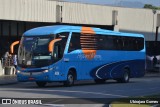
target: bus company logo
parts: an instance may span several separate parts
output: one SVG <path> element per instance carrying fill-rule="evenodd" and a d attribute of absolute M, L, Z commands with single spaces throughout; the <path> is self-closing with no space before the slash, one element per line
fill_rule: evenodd
<path fill-rule="evenodd" d="M 84 52 L 85 58 L 88 58 L 86 59 L 91 60 L 95 57 L 97 48 L 97 41 L 95 35 L 95 33 L 93 29 L 89 27 L 82 27 L 80 41 L 81 46 L 82 50 L 83 54 Z"/>
<path fill-rule="evenodd" d="M 93 53 L 92 53 L 88 55 L 80 54 L 79 53 L 77 57 L 82 60 L 83 59 L 87 58 L 88 59 L 93 57 L 95 60 L 102 60 L 102 59 L 101 55 L 96 55 Z"/>
<path fill-rule="evenodd" d="M 83 52 L 85 56 L 85 58 L 89 59 L 87 60 L 92 60 L 96 55 L 96 50 L 83 50 Z"/>

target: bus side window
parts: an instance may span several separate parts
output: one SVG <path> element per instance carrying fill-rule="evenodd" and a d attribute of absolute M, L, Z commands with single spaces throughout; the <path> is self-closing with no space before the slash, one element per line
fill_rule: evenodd
<path fill-rule="evenodd" d="M 54 63 L 55 62 L 56 62 L 61 59 L 63 54 L 61 52 L 61 46 L 60 42 L 56 42 L 58 43 L 55 43 L 53 54 Z"/>
<path fill-rule="evenodd" d="M 63 32 L 58 34 L 57 33 L 56 38 L 61 38 L 62 39 L 59 44 L 60 44 L 60 51 L 61 55 L 63 55 L 67 41 L 68 40 L 69 32 Z"/>
<path fill-rule="evenodd" d="M 129 50 L 129 42 L 128 37 L 125 37 L 123 40 L 124 51 L 125 50 Z"/>
<path fill-rule="evenodd" d="M 118 50 L 118 41 L 117 37 L 113 37 L 113 43 L 114 47 L 113 45 L 113 50 Z"/>
<path fill-rule="evenodd" d="M 53 54 L 53 57 L 55 63 L 58 59 L 58 47 L 55 43 Z"/>
<path fill-rule="evenodd" d="M 135 40 L 136 44 L 136 50 L 139 50 L 139 42 L 138 38 Z"/>
<path fill-rule="evenodd" d="M 98 48 L 96 49 L 101 50 L 108 50 L 110 46 L 108 45 L 110 45 L 108 41 L 109 41 L 108 38 L 108 36 L 100 35 L 96 35 L 97 37 L 97 44 L 96 44 Z"/>
<path fill-rule="evenodd" d="M 108 36 L 107 40 L 108 50 L 113 50 L 114 47 L 113 36 Z"/>
<path fill-rule="evenodd" d="M 137 49 L 137 42 L 136 38 L 133 38 L 133 42 L 132 40 L 133 44 L 133 49 L 132 50 L 136 51 Z"/>
<path fill-rule="evenodd" d="M 123 42 L 121 37 L 117 37 L 117 39 L 118 45 L 117 50 L 122 50 L 123 48 Z"/>
<path fill-rule="evenodd" d="M 134 44 L 135 46 L 134 41 L 134 39 L 133 38 L 129 38 L 129 42 L 130 44 L 129 45 L 129 49 L 130 51 L 134 50 Z"/>
<path fill-rule="evenodd" d="M 80 38 L 80 33 L 72 33 L 72 36 L 70 41 L 69 48 L 68 52 L 75 51 L 73 50 L 81 49 Z"/>
<path fill-rule="evenodd" d="M 63 56 L 64 48 L 62 46 L 61 41 L 58 45 L 58 57 L 60 60 Z"/>
<path fill-rule="evenodd" d="M 144 39 L 143 38 L 139 38 L 139 40 L 138 47 L 139 45 L 138 49 L 141 50 L 144 48 Z"/>

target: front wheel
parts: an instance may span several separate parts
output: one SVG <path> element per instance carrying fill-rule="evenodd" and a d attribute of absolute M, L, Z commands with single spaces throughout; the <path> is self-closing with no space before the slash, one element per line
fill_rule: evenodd
<path fill-rule="evenodd" d="M 38 86 L 39 87 L 46 87 L 44 86 L 48 83 L 46 82 L 41 82 L 37 81 L 36 83 Z"/>
<path fill-rule="evenodd" d="M 74 83 L 75 77 L 73 72 L 71 71 L 70 71 L 67 76 L 67 80 L 65 81 L 64 82 L 64 86 L 70 86 L 74 85 Z"/>

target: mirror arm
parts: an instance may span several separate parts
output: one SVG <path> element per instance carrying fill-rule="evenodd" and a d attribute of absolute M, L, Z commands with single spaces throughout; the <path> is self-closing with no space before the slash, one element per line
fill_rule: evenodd
<path fill-rule="evenodd" d="M 12 43 L 10 47 L 10 51 L 12 55 L 14 52 L 14 46 L 18 44 L 19 44 L 20 41 L 16 41 Z"/>
<path fill-rule="evenodd" d="M 61 38 L 57 38 L 59 39 L 55 39 L 50 42 L 49 45 L 48 49 L 51 54 L 53 51 L 53 49 L 55 42 L 62 40 Z"/>

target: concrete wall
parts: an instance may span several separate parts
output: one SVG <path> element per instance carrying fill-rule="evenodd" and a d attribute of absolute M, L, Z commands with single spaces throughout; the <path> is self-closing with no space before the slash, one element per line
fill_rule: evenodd
<path fill-rule="evenodd" d="M 55 22 L 56 20 L 56 1 L 46 0 L 0 0 L 0 19 L 9 20 L 13 20 L 28 21 L 45 22 Z"/>
<path fill-rule="evenodd" d="M 96 5 L 92 5 L 76 3 L 63 2 L 59 2 L 59 5 L 61 5 L 63 10 L 62 9 L 62 13 L 63 21 L 62 22 L 66 23 L 70 23 L 87 24 L 104 25 L 112 25 L 112 8 L 105 6 Z"/>

